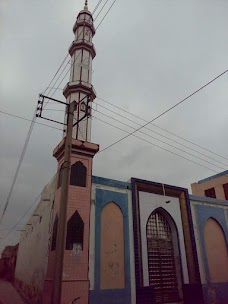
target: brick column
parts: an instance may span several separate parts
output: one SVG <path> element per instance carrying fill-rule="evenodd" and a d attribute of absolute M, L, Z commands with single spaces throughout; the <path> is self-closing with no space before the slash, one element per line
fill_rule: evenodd
<path fill-rule="evenodd" d="M 74 139 L 72 143 L 71 164 L 72 165 L 80 161 L 86 168 L 86 186 L 84 187 L 72 185 L 69 185 L 69 192 L 67 204 L 67 222 L 77 210 L 84 224 L 83 245 L 83 250 L 78 252 L 78 253 L 73 250 L 66 250 L 65 246 L 63 273 L 62 290 L 62 304 L 68 304 L 75 299 L 78 298 L 77 304 L 84 304 L 88 303 L 89 297 L 89 281 L 88 277 L 89 265 L 89 240 L 90 218 L 91 184 L 92 186 L 92 162 L 94 155 L 99 151 L 99 146 L 95 144 Z M 51 250 L 51 246 L 52 240 L 51 241 L 49 251 L 47 274 L 44 287 L 43 300 L 43 304 L 47 304 L 51 303 L 52 284 L 53 280 L 55 265 L 55 250 Z M 53 153 L 58 162 L 58 179 L 63 160 L 64 148 L 64 138 L 55 149 Z M 60 189 L 57 181 L 57 188 L 55 192 L 55 199 L 53 215 L 53 220 L 52 227 L 59 211 L 60 195 Z M 72 233 L 77 233 L 77 231 L 73 231 Z"/>

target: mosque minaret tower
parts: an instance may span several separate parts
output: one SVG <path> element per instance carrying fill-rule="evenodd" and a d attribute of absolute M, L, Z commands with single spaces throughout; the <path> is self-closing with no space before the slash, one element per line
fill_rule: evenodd
<path fill-rule="evenodd" d="M 95 31 L 92 14 L 88 11 L 87 0 L 84 7 L 84 8 L 78 15 L 73 28 L 75 39 L 72 43 L 69 49 L 69 53 L 71 57 L 71 63 L 70 80 L 64 88 L 63 93 L 68 103 L 76 101 L 75 111 L 74 113 L 75 121 L 79 121 L 84 116 L 86 111 L 91 112 L 92 102 L 95 99 L 96 95 L 95 91 L 91 83 L 92 81 L 92 61 L 96 54 L 92 41 Z M 89 114 L 88 117 L 79 122 L 73 129 L 73 138 L 90 142 L 91 140 L 91 118 Z M 67 121 L 67 113 L 65 116 L 65 124 Z"/>
<path fill-rule="evenodd" d="M 92 14 L 88 10 L 87 2 L 86 0 L 84 8 L 78 15 L 73 28 L 75 38 L 69 49 L 71 57 L 71 68 L 70 79 L 63 91 L 65 97 L 67 102 L 70 106 L 66 106 L 65 124 L 69 118 L 72 122 L 72 110 L 73 108 L 74 123 L 71 148 L 67 150 L 66 145 L 70 133 L 65 133 L 61 141 L 53 151 L 53 155 L 57 160 L 58 166 L 55 191 L 52 214 L 52 230 L 49 244 L 48 262 L 47 273 L 44 286 L 43 300 L 42 304 L 67 304 L 75 302 L 85 304 L 89 303 L 89 248 L 92 172 L 93 157 L 98 152 L 99 148 L 98 144 L 91 143 L 91 114 L 92 103 L 96 96 L 95 91 L 91 83 L 92 75 L 92 61 L 95 56 L 95 49 L 92 42 L 95 31 Z M 64 192 L 63 179 L 67 168 L 71 169 L 68 176 L 69 182 L 65 179 L 68 188 L 66 199 L 62 200 L 61 197 Z M 69 161 L 66 161 L 65 155 L 68 155 Z M 58 271 L 61 267 L 63 271 Z"/>

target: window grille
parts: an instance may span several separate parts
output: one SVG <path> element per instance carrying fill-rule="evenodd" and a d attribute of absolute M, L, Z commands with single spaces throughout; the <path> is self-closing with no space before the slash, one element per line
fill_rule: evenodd
<path fill-rule="evenodd" d="M 147 227 L 147 239 L 148 261 L 149 283 L 150 285 L 154 286 L 156 301 L 158 303 L 163 303 L 174 302 L 179 300 L 179 295 L 174 253 L 172 230 L 168 222 L 163 215 L 159 212 L 155 212 L 150 215 L 148 220 Z"/>

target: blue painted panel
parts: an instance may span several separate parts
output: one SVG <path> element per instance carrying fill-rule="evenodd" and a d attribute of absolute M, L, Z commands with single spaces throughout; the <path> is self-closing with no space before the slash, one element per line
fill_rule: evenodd
<path fill-rule="evenodd" d="M 113 187 L 128 189 L 131 189 L 131 184 L 126 182 L 110 179 L 96 176 L 92 176 L 92 182 L 98 184 L 105 185 Z"/>
<path fill-rule="evenodd" d="M 99 303 L 108 303 L 113 304 L 117 303 L 122 304 L 131 304 L 130 269 L 130 258 L 129 235 L 129 230 L 128 207 L 128 197 L 127 193 L 123 193 L 101 189 L 96 189 L 96 196 L 95 219 L 95 278 L 95 289 L 90 292 L 90 299 L 92 304 Z M 100 265 L 101 229 L 101 213 L 104 206 L 111 202 L 115 202 L 119 206 L 122 211 L 124 220 L 124 226 L 125 258 L 125 289 L 100 290 Z"/>
<path fill-rule="evenodd" d="M 199 229 L 200 238 L 202 246 L 203 259 L 204 261 L 205 266 L 206 278 L 207 282 L 210 282 L 209 269 L 207 261 L 206 248 L 205 249 L 204 234 L 204 229 L 207 219 L 211 217 L 218 221 L 218 222 L 221 226 L 225 235 L 226 241 L 228 246 L 228 228 L 226 224 L 224 209 L 220 207 L 215 207 L 203 205 L 195 205 L 196 212 L 197 216 L 197 220 Z"/>

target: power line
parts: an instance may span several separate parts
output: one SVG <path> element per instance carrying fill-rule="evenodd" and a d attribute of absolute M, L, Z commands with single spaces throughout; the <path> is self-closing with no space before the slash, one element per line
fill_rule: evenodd
<path fill-rule="evenodd" d="M 6 112 L 0 110 L 0 113 L 2 113 L 6 115 L 20 119 L 27 121 L 32 122 L 32 120 L 16 115 Z M 36 124 L 42 125 L 53 129 L 54 129 L 62 131 L 62 129 L 58 128 L 45 124 L 35 121 L 33 122 Z M 49 109 L 44 109 L 47 110 Z M 59 110 L 54 110 L 57 111 Z M 61 109 L 60 111 L 62 111 Z"/>
<path fill-rule="evenodd" d="M 64 58 L 64 59 L 61 64 L 57 70 L 57 71 L 54 75 L 50 82 L 45 90 L 42 94 L 45 95 L 45 94 L 47 90 L 50 86 L 52 82 L 58 73 L 64 63 L 69 55 L 68 52 L 67 54 Z"/>
<path fill-rule="evenodd" d="M 6 210 L 9 203 L 9 200 L 11 196 L 14 186 L 16 182 L 19 171 L 24 158 L 25 153 L 30 139 L 35 122 L 36 118 L 36 109 L 37 111 L 36 107 L 35 110 L 31 123 L 26 139 L 24 145 L 19 161 L 13 180 L 12 184 L 10 188 L 9 194 L 6 201 L 1 218 L 0 219 L 0 225 L 1 223 L 3 218 Z M 68 55 L 69 54 L 67 54 L 62 63 L 55 74 L 48 86 L 48 88 L 56 76 L 63 65 Z M 101 21 L 98 26 L 101 24 L 108 13 L 110 11 L 116 0 L 115 0 L 104 17 Z M 57 79 L 54 83 L 53 86 L 56 84 L 61 75 L 65 69 L 67 65 L 66 64 L 63 70 Z M 71 65 L 69 70 L 67 72 L 64 77 L 61 81 L 57 87 L 58 88 L 68 73 L 72 66 L 73 65 Z M 80 54 L 79 52 L 79 54 L 72 64 L 75 64 L 74 63 Z M 56 89 L 53 94 L 50 96 L 53 96 L 56 91 Z M 50 94 L 50 90 L 49 89 L 48 95 Z M 48 102 L 44 105 L 44 107 L 46 106 Z M 66 63 L 68 64 L 70 61 Z M 97 8 L 99 6 L 98 4 Z"/>
<path fill-rule="evenodd" d="M 228 166 L 228 165 L 222 162 L 207 155 L 186 145 L 172 139 L 162 134 L 151 129 L 152 128 L 145 127 L 145 129 L 158 135 L 168 140 L 186 148 L 199 154 L 210 159 L 219 163 L 223 165 Z M 96 103 L 94 103 L 100 107 L 104 108 L 104 109 L 125 119 L 138 125 L 138 126 L 142 126 L 142 125 L 138 123 L 131 119 L 127 118 L 127 117 L 116 112 L 106 107 L 99 105 L 101 104 Z M 106 115 L 106 114 L 94 109 L 94 111 L 100 112 L 101 114 Z M 178 147 L 177 149 L 179 149 Z"/>
<path fill-rule="evenodd" d="M 200 145 L 189 140 L 174 133 L 155 124 L 151 123 L 151 125 L 163 131 L 176 137 L 200 148 L 217 156 L 226 160 L 228 160 L 228 158 L 226 158 L 223 156 L 208 149 Z M 98 99 L 120 110 L 132 116 L 141 120 L 141 121 L 148 122 L 148 121 L 139 116 L 132 113 L 122 108 L 111 103 L 110 102 L 99 97 L 95 97 Z M 115 113 L 121 116 L 119 113 L 113 112 Z M 100 106 L 102 106 L 97 103 L 94 103 Z"/>
<path fill-rule="evenodd" d="M 142 131 L 139 131 L 140 133 L 158 141 L 169 146 L 187 154 L 196 158 L 207 163 L 223 170 L 226 170 L 226 168 L 221 167 L 218 165 L 212 163 L 206 160 L 191 153 L 177 147 L 159 139 L 148 134 Z M 123 124 L 124 125 L 133 129 L 135 130 L 137 129 L 123 122 L 116 119 L 101 112 L 97 110 L 94 110 L 94 111 L 102 114 L 103 115 L 116 121 Z"/>
<path fill-rule="evenodd" d="M 70 68 L 69 68 L 64 76 L 60 82 L 57 86 L 57 87 L 53 93 L 52 92 L 51 98 L 59 88 L 59 87 L 62 83 L 65 78 L 71 69 L 72 66 L 75 62 L 81 53 L 82 52 L 80 52 L 77 57 L 71 64 Z M 104 20 L 107 15 L 110 11 L 113 6 L 117 0 L 114 0 L 112 4 L 102 19 L 96 28 L 97 31 L 98 28 Z M 56 82 L 52 85 L 54 86 L 56 83 Z M 63 72 L 65 69 L 64 67 L 64 69 Z"/>
<path fill-rule="evenodd" d="M 106 17 L 109 12 L 110 11 L 117 0 L 114 0 L 112 4 L 102 19 L 98 25 L 97 24 L 96 30 L 97 30 L 103 21 Z"/>
<path fill-rule="evenodd" d="M 94 116 L 92 117 L 104 123 L 122 131 L 139 139 L 150 144 L 166 151 L 175 155 L 176 156 L 180 157 L 193 163 L 210 170 L 216 173 L 220 173 L 219 172 L 213 169 L 192 160 L 187 158 L 172 151 L 160 146 L 149 141 L 129 132 L 123 129 L 109 123 L 101 119 Z M 103 149 L 104 150 L 100 150 L 97 154 L 98 154 L 105 150 Z"/>
<path fill-rule="evenodd" d="M 19 160 L 14 177 L 10 188 L 9 193 L 6 200 L 3 210 L 0 220 L 0 225 L 1 223 L 3 218 L 10 200 L 14 186 L 16 182 L 16 180 L 18 176 L 19 171 L 24 158 L 27 147 L 30 139 L 36 118 L 36 110 L 35 110 L 32 121 L 31 122 L 26 139 L 23 147 L 21 155 L 19 159 Z"/>
<path fill-rule="evenodd" d="M 102 11 L 105 6 L 109 0 L 106 0 L 106 1 L 100 10 L 95 18 L 94 22 L 96 20 Z"/>
<path fill-rule="evenodd" d="M 166 110 L 151 120 L 140 127 L 133 131 L 127 135 L 111 144 L 100 151 L 101 152 L 105 151 L 106 150 L 124 140 L 135 133 L 148 125 L 161 117 L 184 102 L 196 94 L 203 89 L 216 80 L 223 75 L 228 72 L 228 70 L 226 70 L 214 78 L 210 81 L 205 84 L 195 91 L 183 99 L 182 100 Z"/>

